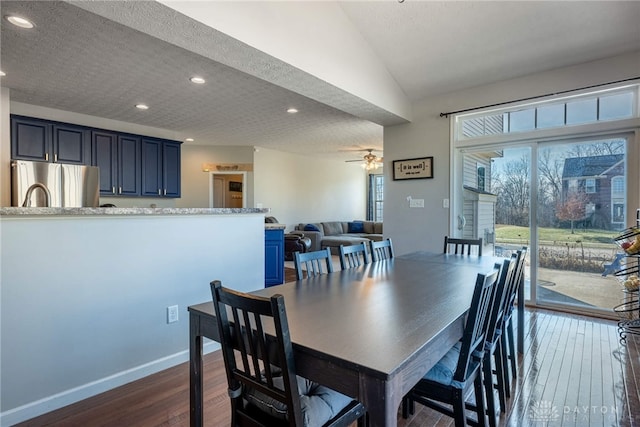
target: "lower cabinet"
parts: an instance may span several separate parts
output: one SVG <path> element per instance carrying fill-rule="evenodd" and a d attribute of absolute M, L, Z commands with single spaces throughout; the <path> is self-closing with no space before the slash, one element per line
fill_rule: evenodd
<path fill-rule="evenodd" d="M 277 285 L 284 283 L 284 229 L 267 229 L 265 232 L 265 287 Z"/>

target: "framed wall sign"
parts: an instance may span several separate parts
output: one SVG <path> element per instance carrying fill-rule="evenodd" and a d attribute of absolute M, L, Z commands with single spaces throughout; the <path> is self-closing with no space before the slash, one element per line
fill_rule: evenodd
<path fill-rule="evenodd" d="M 400 160 L 393 161 L 393 180 L 418 179 L 433 178 L 433 157 L 424 157 L 420 158 Z"/>

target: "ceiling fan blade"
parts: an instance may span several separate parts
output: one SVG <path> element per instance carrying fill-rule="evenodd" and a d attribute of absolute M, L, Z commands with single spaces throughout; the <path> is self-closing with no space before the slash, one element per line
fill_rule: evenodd
<path fill-rule="evenodd" d="M 344 162 L 363 162 L 363 160 L 361 159 L 357 159 L 359 160 L 347 160 Z"/>

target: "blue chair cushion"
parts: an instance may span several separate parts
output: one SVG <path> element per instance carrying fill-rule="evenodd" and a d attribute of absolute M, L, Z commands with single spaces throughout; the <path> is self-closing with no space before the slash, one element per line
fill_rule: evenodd
<path fill-rule="evenodd" d="M 348 223 L 348 233 L 364 233 L 364 222 L 360 221 L 354 221 Z"/>
<path fill-rule="evenodd" d="M 461 347 L 461 342 L 458 342 L 453 346 L 427 374 L 423 378 L 423 379 L 441 384 L 447 386 L 452 386 L 460 389 L 464 388 L 466 381 L 457 381 L 453 379 L 458 363 Z M 467 372 L 473 372 L 479 365 L 480 361 L 476 358 L 472 358 L 472 365 Z"/>
<path fill-rule="evenodd" d="M 351 398 L 326 387 L 298 376 L 297 383 L 301 401 L 301 406 L 304 424 L 306 426 L 319 426 L 324 424 L 335 416 L 351 402 Z M 263 411 L 277 418 L 283 419 L 287 419 L 287 407 L 283 403 L 272 398 L 254 389 L 249 389 L 243 394 L 247 401 Z M 284 389 L 283 384 L 283 377 L 276 377 L 272 380 L 277 388 Z"/>
<path fill-rule="evenodd" d="M 304 227 L 304 231 L 314 231 L 319 232 L 320 230 L 316 225 L 312 224 L 306 224 Z"/>

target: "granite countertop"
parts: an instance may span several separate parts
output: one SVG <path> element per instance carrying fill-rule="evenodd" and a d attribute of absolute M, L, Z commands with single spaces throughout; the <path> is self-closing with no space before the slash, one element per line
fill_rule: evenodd
<path fill-rule="evenodd" d="M 274 223 L 265 223 L 265 229 L 284 229 L 286 228 L 286 224 Z"/>
<path fill-rule="evenodd" d="M 105 216 L 113 216 L 170 215 L 218 215 L 241 214 L 262 214 L 269 213 L 271 209 L 261 208 L 157 208 L 122 208 L 112 207 L 104 208 L 100 207 L 68 208 L 24 207 L 0 207 L 0 216 Z"/>

